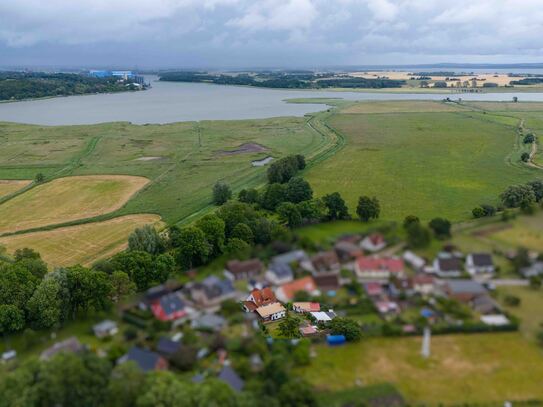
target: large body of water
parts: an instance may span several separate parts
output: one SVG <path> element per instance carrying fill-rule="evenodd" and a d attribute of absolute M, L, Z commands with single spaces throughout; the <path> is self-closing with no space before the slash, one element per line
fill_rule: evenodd
<path fill-rule="evenodd" d="M 8 103 L 0 103 L 0 121 L 47 125 L 62 125 L 91 124 L 118 121 L 127 121 L 137 124 L 208 120 L 252 119 L 285 116 L 301 116 L 307 113 L 323 110 L 326 106 L 315 104 L 287 104 L 284 99 L 297 98 L 342 98 L 350 100 L 440 100 L 447 97 L 469 100 L 510 101 L 515 95 L 522 101 L 543 101 L 543 93 L 467 93 L 421 94 L 315 91 L 277 90 L 258 88 L 215 85 L 195 83 L 157 82 L 154 77 L 149 77 L 153 87 L 148 91 L 64 97 Z"/>

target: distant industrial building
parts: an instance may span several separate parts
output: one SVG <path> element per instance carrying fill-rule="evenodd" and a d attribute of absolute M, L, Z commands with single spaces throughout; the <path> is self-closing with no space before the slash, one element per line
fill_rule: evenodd
<path fill-rule="evenodd" d="M 129 80 L 134 83 L 144 86 L 145 84 L 145 80 L 143 76 L 137 75 L 131 71 L 120 71 L 100 70 L 89 70 L 89 76 L 100 78 L 104 78 L 113 77 L 125 80 Z"/>

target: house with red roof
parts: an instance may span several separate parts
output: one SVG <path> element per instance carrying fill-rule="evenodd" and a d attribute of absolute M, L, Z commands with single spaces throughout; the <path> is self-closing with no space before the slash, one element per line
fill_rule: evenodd
<path fill-rule="evenodd" d="M 390 257 L 359 257 L 355 263 L 355 273 L 360 280 L 373 281 L 387 281 L 391 276 L 395 276 L 398 278 L 405 278 L 404 263 L 402 259 Z"/>
<path fill-rule="evenodd" d="M 292 304 L 294 312 L 301 313 L 316 312 L 320 311 L 320 304 L 315 302 L 295 302 Z"/>
<path fill-rule="evenodd" d="M 301 291 L 309 293 L 312 296 L 320 295 L 320 291 L 319 291 L 315 281 L 312 276 L 308 276 L 293 281 L 289 283 L 283 285 L 278 288 L 276 292 L 276 295 L 279 300 L 283 302 L 288 302 L 293 300 L 296 293 Z"/>
<path fill-rule="evenodd" d="M 175 321 L 187 317 L 192 310 L 190 309 L 182 298 L 179 292 L 173 292 L 162 296 L 153 302 L 151 304 L 151 310 L 156 319 L 166 322 L 167 321 Z"/>
<path fill-rule="evenodd" d="M 253 312 L 258 308 L 264 306 L 277 302 L 277 299 L 273 291 L 270 287 L 266 287 L 260 290 L 255 288 L 251 291 L 249 295 L 243 303 L 244 309 L 247 312 Z"/>

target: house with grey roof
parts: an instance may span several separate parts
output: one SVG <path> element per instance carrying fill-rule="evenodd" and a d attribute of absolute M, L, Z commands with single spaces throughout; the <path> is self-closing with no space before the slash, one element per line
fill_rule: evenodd
<path fill-rule="evenodd" d="M 191 290 L 192 299 L 200 306 L 206 308 L 219 308 L 220 303 L 228 299 L 232 299 L 236 297 L 236 292 L 232 282 L 228 279 L 220 279 L 215 276 L 209 276 L 201 282 L 194 284 Z"/>
<path fill-rule="evenodd" d="M 48 360 L 60 353 L 78 353 L 83 352 L 86 348 L 74 335 L 62 341 L 56 343 L 52 346 L 43 351 L 40 356 L 40 360 Z"/>
<path fill-rule="evenodd" d="M 213 314 L 204 314 L 192 320 L 191 327 L 194 329 L 200 330 L 215 331 L 220 331 L 226 324 L 226 319 L 219 315 Z"/>
<path fill-rule="evenodd" d="M 118 359 L 117 363 L 120 364 L 130 361 L 134 362 L 143 372 L 147 372 L 155 370 L 166 370 L 168 367 L 168 363 L 166 359 L 165 359 L 157 353 L 144 349 L 134 346 L 129 350 L 127 354 Z"/>
<path fill-rule="evenodd" d="M 244 387 L 244 381 L 240 377 L 235 371 L 234 369 L 227 365 L 225 365 L 219 374 L 218 379 L 229 385 L 235 392 L 240 392 Z"/>
<path fill-rule="evenodd" d="M 471 253 L 466 257 L 465 266 L 467 272 L 472 276 L 486 274 L 494 274 L 495 268 L 492 257 L 489 253 Z"/>
<path fill-rule="evenodd" d="M 267 272 L 265 273 L 265 277 L 268 282 L 273 285 L 277 285 L 278 286 L 290 282 L 294 279 L 294 274 L 292 269 L 289 263 L 278 262 L 274 262 L 269 265 Z"/>
<path fill-rule="evenodd" d="M 459 279 L 457 280 L 447 280 L 445 283 L 445 292 L 448 296 L 457 300 L 468 304 L 472 301 L 477 297 L 482 295 L 486 295 L 487 291 L 483 285 L 473 280 L 465 279 Z"/>
<path fill-rule="evenodd" d="M 438 276 L 442 278 L 454 278 L 462 276 L 463 265 L 461 259 L 454 257 L 439 257 L 435 259 L 433 265 L 434 273 Z"/>

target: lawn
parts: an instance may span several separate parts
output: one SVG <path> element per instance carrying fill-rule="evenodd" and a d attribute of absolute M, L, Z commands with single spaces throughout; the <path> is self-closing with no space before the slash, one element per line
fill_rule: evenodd
<path fill-rule="evenodd" d="M 528 287 L 498 287 L 499 299 L 502 305 L 507 311 L 521 319 L 520 329 L 522 334 L 528 342 L 535 342 L 537 333 L 543 329 L 543 290 L 535 290 Z M 519 306 L 507 306 L 504 302 L 505 295 L 511 295 L 520 298 L 521 302 Z"/>
<path fill-rule="evenodd" d="M 402 220 L 406 215 L 415 214 L 425 220 L 438 216 L 447 217 L 454 221 L 470 218 L 472 208 L 482 203 L 497 203 L 499 193 L 509 185 L 528 181 L 537 177 L 538 171 L 512 161 L 512 149 L 516 142 L 516 128 L 501 122 L 518 123 L 518 119 L 486 117 L 482 114 L 466 112 L 426 112 L 422 113 L 334 114 L 327 120 L 328 125 L 346 137 L 346 146 L 331 158 L 308 170 L 305 175 L 319 196 L 336 191 L 340 192 L 346 200 L 351 212 L 355 213 L 357 201 L 360 195 L 378 196 L 381 203 L 381 218 L 389 220 Z"/>
<path fill-rule="evenodd" d="M 13 193 L 21 189 L 30 184 L 31 181 L 25 180 L 0 180 L 0 198 L 1 198 L 8 195 Z"/>
<path fill-rule="evenodd" d="M 513 248 L 522 247 L 536 251 L 541 251 L 543 248 L 543 212 L 539 211 L 536 215 L 530 216 L 520 216 L 510 223 L 511 227 L 505 228 L 489 235 L 488 238 L 496 242 Z"/>
<path fill-rule="evenodd" d="M 84 177 L 66 177 L 57 179 L 31 189 L 5 202 L 0 205 L 0 234 L 25 230 L 51 225 L 64 223 L 80 219 L 91 218 L 114 211 L 122 207 L 134 194 L 148 183 L 147 179 L 142 177 L 122 176 L 86 176 Z"/>
<path fill-rule="evenodd" d="M 38 251 L 51 268 L 79 264 L 88 266 L 100 259 L 108 257 L 126 248 L 129 234 L 136 228 L 148 224 L 160 226 L 160 216 L 150 214 L 140 214 L 138 215 L 127 215 L 100 222 L 96 222 L 73 226 L 64 227 L 51 230 L 0 237 L 0 245 L 7 249 L 8 254 L 12 254 L 16 249 L 30 247 Z"/>
<path fill-rule="evenodd" d="M 543 375 L 543 353 L 534 345 L 525 341 L 518 333 L 497 334 L 440 336 L 432 338 L 432 356 L 427 361 L 420 356 L 421 338 L 388 338 L 370 339 L 341 347 L 315 346 L 317 355 L 310 366 L 299 369 L 299 373 L 321 390 L 337 390 L 350 388 L 360 383 L 364 386 L 387 382 L 397 387 L 409 404 L 424 404 L 497 403 L 509 400 L 543 399 L 543 387 L 540 382 Z"/>

